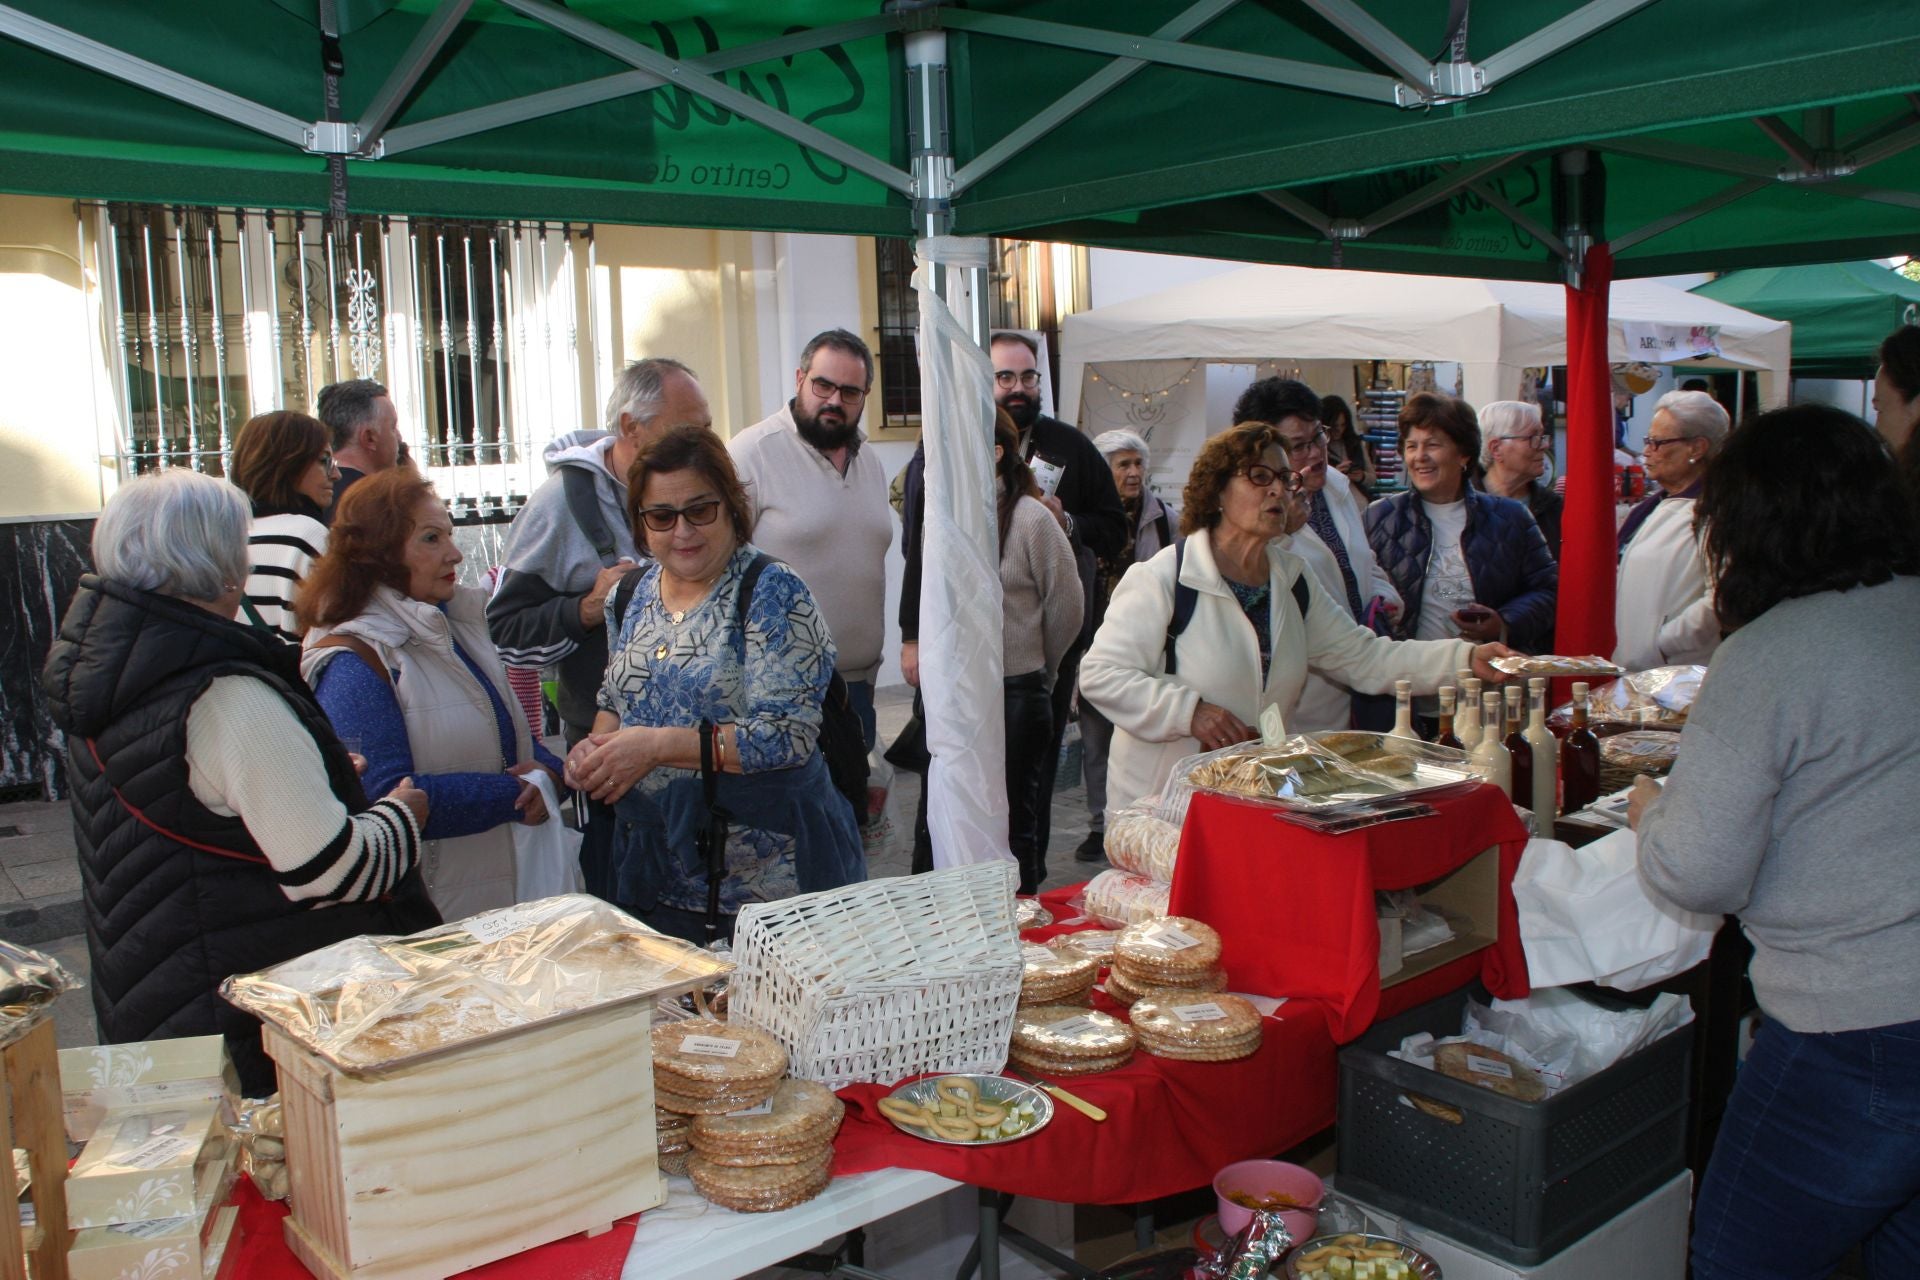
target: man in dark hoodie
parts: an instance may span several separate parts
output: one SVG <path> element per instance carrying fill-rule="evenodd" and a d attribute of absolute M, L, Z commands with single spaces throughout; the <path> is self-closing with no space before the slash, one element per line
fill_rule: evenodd
<path fill-rule="evenodd" d="M 627 517 L 627 473 L 642 448 L 670 428 L 683 425 L 711 427 L 711 411 L 694 372 L 674 359 L 657 357 L 632 362 L 617 378 L 606 408 L 607 432 L 574 433 L 556 440 L 544 454 L 550 473 L 513 520 L 506 544 L 500 581 L 487 609 L 488 623 L 503 660 L 512 667 L 556 668 L 559 710 L 569 748 L 585 736 L 594 719 L 597 694 L 607 668 L 606 600 L 620 580 L 639 558 Z"/>

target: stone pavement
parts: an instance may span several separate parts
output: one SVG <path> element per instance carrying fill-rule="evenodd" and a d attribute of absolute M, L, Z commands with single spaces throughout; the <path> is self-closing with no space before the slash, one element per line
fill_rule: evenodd
<path fill-rule="evenodd" d="M 0 804 L 0 938 L 49 952 L 84 979 L 88 966 L 80 899 L 80 882 L 69 805 L 64 801 Z M 1078 785 L 1055 792 L 1046 888 L 1084 881 L 1104 865 L 1076 863 L 1072 854 L 1088 830 L 1083 788 Z M 909 874 L 913 822 L 921 781 L 918 775 L 900 772 L 891 783 L 886 809 L 892 831 L 880 848 L 869 851 L 869 870 L 874 877 Z M 84 992 L 61 1000 L 56 1007 L 57 1036 L 62 1047 L 96 1043 L 90 1002 Z M 911 716 L 912 691 L 903 685 L 877 691 L 876 706 L 881 740 L 890 742 Z"/>

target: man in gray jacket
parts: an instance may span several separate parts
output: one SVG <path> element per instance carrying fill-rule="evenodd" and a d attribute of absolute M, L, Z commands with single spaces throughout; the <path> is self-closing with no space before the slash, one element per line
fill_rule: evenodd
<path fill-rule="evenodd" d="M 556 669 L 559 709 L 569 748 L 590 730 L 608 658 L 605 612 L 607 597 L 640 557 L 628 521 L 626 476 L 642 447 L 669 429 L 686 424 L 711 428 L 711 411 L 697 379 L 687 365 L 657 356 L 632 363 L 617 377 L 606 407 L 607 432 L 578 432 L 556 439 L 544 454 L 550 473 L 513 520 L 505 548 L 501 579 L 486 611 L 489 625 L 504 662 L 511 666 Z"/>

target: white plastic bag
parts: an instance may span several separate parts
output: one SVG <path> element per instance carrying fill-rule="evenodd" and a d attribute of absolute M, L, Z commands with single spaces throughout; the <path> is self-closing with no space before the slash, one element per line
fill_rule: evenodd
<path fill-rule="evenodd" d="M 583 834 L 566 826 L 560 815 L 560 805 L 556 786 L 549 772 L 541 768 L 525 775 L 542 793 L 548 816 L 544 822 L 533 826 L 517 824 L 513 828 L 516 875 L 516 902 L 522 902 L 584 892 L 580 856 Z"/>
<path fill-rule="evenodd" d="M 1528 845 L 1512 884 L 1530 979 L 1535 988 L 1554 987 L 1591 980 L 1620 990 L 1634 990 L 1687 970 L 1706 958 L 1721 918 L 1683 910 L 1649 892 L 1637 872 L 1637 835 L 1623 829 L 1576 850 L 1558 841 L 1534 839 Z"/>
<path fill-rule="evenodd" d="M 1566 990 L 1548 989 L 1518 1000 L 1495 1000 L 1489 1008 L 1468 1000 L 1462 1026 L 1466 1037 L 1535 1066 L 1549 1081 L 1550 1091 L 1592 1076 L 1694 1020 L 1690 1002 L 1685 996 L 1662 992 L 1648 1008 L 1609 1009 Z M 1557 1070 L 1562 1078 L 1556 1083 L 1547 1073 Z"/>

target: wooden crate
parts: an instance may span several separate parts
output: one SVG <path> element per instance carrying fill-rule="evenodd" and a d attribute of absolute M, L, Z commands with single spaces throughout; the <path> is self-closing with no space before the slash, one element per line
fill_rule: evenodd
<path fill-rule="evenodd" d="M 0 1050 L 4 1061 L 5 1097 L 0 1099 L 0 1157 L 0 1203 L 10 1215 L 19 1196 L 11 1153 L 16 1144 L 28 1152 L 31 1194 L 37 1225 L 23 1233 L 14 1221 L 0 1231 L 0 1280 L 26 1280 L 29 1255 L 35 1280 L 66 1280 L 67 1221 L 64 1196 L 67 1162 L 53 1021 L 49 1016 Z"/>
<path fill-rule="evenodd" d="M 619 1218 L 663 1203 L 666 1188 L 657 1168 L 648 999 L 589 1011 L 379 1075 L 347 1074 L 267 1024 L 264 1046 L 279 1066 L 293 1208 L 283 1227 L 291 1250 L 322 1280 L 437 1280 L 578 1232 L 603 1229 Z"/>

